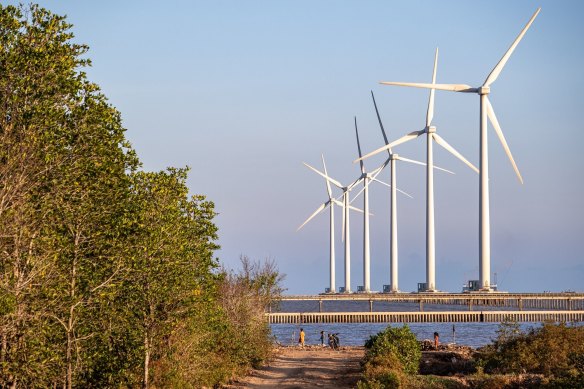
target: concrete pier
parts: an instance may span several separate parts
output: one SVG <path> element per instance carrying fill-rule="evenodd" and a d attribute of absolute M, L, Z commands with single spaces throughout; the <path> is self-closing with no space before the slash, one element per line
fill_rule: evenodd
<path fill-rule="evenodd" d="M 498 323 L 507 320 L 512 320 L 520 322 L 541 322 L 545 321 L 564 322 L 584 322 L 584 310 L 577 311 L 569 310 L 554 310 L 552 311 L 455 311 L 433 312 L 316 312 L 294 313 L 265 313 L 270 324 L 292 324 L 315 323 L 397 323 L 452 322 L 494 322 Z"/>

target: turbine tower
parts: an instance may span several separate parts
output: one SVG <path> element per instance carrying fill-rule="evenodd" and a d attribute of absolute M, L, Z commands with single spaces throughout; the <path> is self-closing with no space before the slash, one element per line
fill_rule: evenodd
<path fill-rule="evenodd" d="M 435 90 L 431 88 L 429 98 L 426 119 L 426 124 L 423 130 L 412 132 L 368 154 L 365 158 L 389 149 L 398 145 L 414 139 L 424 134 L 428 135 L 426 149 L 427 153 L 426 192 L 426 292 L 436 292 L 435 267 L 435 233 L 434 210 L 434 181 L 433 172 L 434 168 L 433 155 L 433 142 L 437 143 L 478 173 L 480 171 L 441 137 L 437 133 L 437 129 L 432 124 L 434 113 L 434 98 Z M 432 84 L 436 83 L 436 78 L 438 51 L 436 48 L 432 79 Z"/>
<path fill-rule="evenodd" d="M 362 180 L 359 178 L 347 186 L 343 186 L 340 182 L 329 177 L 326 171 L 326 167 L 324 173 L 306 163 L 303 164 L 327 180 L 327 185 L 329 182 L 341 189 L 343 201 L 341 202 L 337 199 L 333 199 L 323 204 L 307 219 L 299 229 L 319 213 L 324 210 L 327 206 L 331 205 L 332 210 L 332 202 L 343 207 L 343 239 L 345 244 L 344 248 L 345 262 L 345 293 L 351 293 L 350 282 L 350 233 L 349 210 L 354 210 L 360 212 L 364 211 L 350 205 L 349 192 Z M 333 243 L 331 243 L 332 252 L 334 253 Z M 331 221 L 331 232 L 334 226 Z M 330 189 L 328 185 L 326 190 Z M 330 237 L 334 236 L 332 232 Z M 323 165 L 324 163 L 324 156 L 323 158 Z"/>
<path fill-rule="evenodd" d="M 513 158 L 488 97 L 491 84 L 496 80 L 515 49 L 539 13 L 542 8 L 538 8 L 503 56 L 496 65 L 480 87 L 474 87 L 464 84 L 437 84 L 393 82 L 381 82 L 381 84 L 425 88 L 467 93 L 477 93 L 480 97 L 480 173 L 479 196 L 479 282 L 482 291 L 492 291 L 490 280 L 490 225 L 488 159 L 487 116 L 490 121 L 511 163 L 520 182 L 524 183 L 519 170 Z"/>

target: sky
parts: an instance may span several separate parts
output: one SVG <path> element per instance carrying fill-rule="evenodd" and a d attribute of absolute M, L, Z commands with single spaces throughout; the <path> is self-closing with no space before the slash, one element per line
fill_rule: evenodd
<path fill-rule="evenodd" d="M 425 126 L 428 90 L 382 86 L 379 81 L 431 82 L 434 51 L 439 46 L 437 82 L 480 85 L 539 5 L 542 10 L 491 89 L 491 101 L 524 180 L 521 186 L 492 128 L 489 133 L 491 217 L 491 267 L 501 291 L 520 292 L 584 290 L 584 207 L 581 202 L 584 183 L 584 164 L 579 142 L 584 126 L 581 119 L 584 59 L 584 2 L 578 1 L 318 1 L 44 1 L 39 4 L 59 14 L 67 14 L 77 42 L 88 44 L 93 67 L 86 69 L 89 79 L 99 84 L 111 103 L 121 112 L 128 137 L 147 171 L 190 165 L 189 187 L 192 194 L 202 194 L 215 203 L 220 248 L 216 254 L 223 266 L 237 269 L 241 254 L 257 260 L 272 259 L 286 276 L 284 283 L 288 294 L 315 294 L 329 286 L 329 219 L 327 210 L 297 232 L 297 228 L 327 197 L 324 180 L 303 166 L 302 161 L 321 169 L 321 153 L 326 158 L 329 175 L 345 184 L 359 177 L 353 119 L 356 115 L 364 153 L 384 145 L 369 92 L 373 90 L 390 141 Z M 434 163 L 457 174 L 435 173 L 436 277 L 438 289 L 457 293 L 468 279 L 478 279 L 478 176 L 446 151 L 435 146 Z M 425 281 L 425 167 L 400 164 L 396 175 L 398 188 L 414 196 L 397 198 L 400 290 L 415 291 L 418 283 Z M 479 156 L 479 101 L 478 96 L 437 91 L 434 122 L 440 135 L 478 167 Z M 389 189 L 379 184 L 371 187 L 371 283 L 374 291 L 389 283 Z M 362 282 L 362 215 L 351 214 L 351 286 L 354 291 Z M 394 149 L 400 156 L 425 161 L 425 141 L 420 138 Z M 336 243 L 337 287 L 344 284 L 340 212 L 337 208 Z M 369 171 L 383 162 L 383 154 L 364 162 Z M 389 169 L 378 177 L 389 183 Z M 362 207 L 362 198 L 357 198 L 352 205 Z"/>

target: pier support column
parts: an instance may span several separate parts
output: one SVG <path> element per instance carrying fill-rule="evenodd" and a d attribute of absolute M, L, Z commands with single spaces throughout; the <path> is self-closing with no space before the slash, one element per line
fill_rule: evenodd
<path fill-rule="evenodd" d="M 323 305 L 323 301 L 321 300 L 319 300 L 319 312 L 320 312 L 324 311 L 322 309 Z"/>
<path fill-rule="evenodd" d="M 567 304 L 567 309 L 571 311 L 573 309 L 572 306 L 572 300 L 569 298 L 568 297 Z"/>
<path fill-rule="evenodd" d="M 518 301 L 518 308 L 521 312 L 523 309 L 523 302 L 521 298 L 519 298 Z"/>
<path fill-rule="evenodd" d="M 419 311 L 422 312 L 423 312 L 423 301 L 421 298 L 419 301 Z"/>
<path fill-rule="evenodd" d="M 373 300 L 370 299 L 369 302 L 369 312 L 373 312 Z"/>

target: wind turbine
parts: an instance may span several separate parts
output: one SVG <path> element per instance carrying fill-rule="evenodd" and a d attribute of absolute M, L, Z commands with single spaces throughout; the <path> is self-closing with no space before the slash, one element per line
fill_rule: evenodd
<path fill-rule="evenodd" d="M 539 13 L 542 8 L 538 8 L 513 42 L 509 48 L 487 77 L 482 85 L 476 88 L 465 84 L 438 84 L 391 82 L 382 82 L 380 84 L 425 88 L 467 93 L 477 93 L 480 97 L 480 159 L 479 210 L 479 281 L 482 291 L 491 291 L 490 274 L 490 221 L 489 198 L 487 118 L 488 117 L 511 163 L 520 182 L 524 182 L 513 158 L 491 104 L 488 97 L 491 84 L 496 80 L 515 49 Z"/>
<path fill-rule="evenodd" d="M 336 293 L 335 276 L 335 250 L 334 227 L 334 204 L 341 206 L 344 204 L 333 197 L 331 187 L 329 181 L 325 179 L 327 189 L 327 193 L 329 198 L 325 203 L 321 204 L 317 209 L 297 230 L 299 230 L 318 214 L 330 206 L 330 285 L 330 293 Z M 325 175 L 328 175 L 324 158 L 321 154 Z"/>
<path fill-rule="evenodd" d="M 433 173 L 434 169 L 433 156 L 433 142 L 437 143 L 478 173 L 480 171 L 473 165 L 440 136 L 437 133 L 436 127 L 431 125 L 434 114 L 434 98 L 435 90 L 431 88 L 429 98 L 426 119 L 426 125 L 422 130 L 412 132 L 368 154 L 365 158 L 389 149 L 398 145 L 414 139 L 424 134 L 427 134 L 427 150 L 426 195 L 427 200 L 426 205 L 426 291 L 431 292 L 437 291 L 435 277 L 435 233 L 434 210 L 434 180 Z M 438 54 L 438 49 L 436 49 L 434 63 L 432 79 L 432 84 L 436 83 L 436 77 Z"/>
<path fill-rule="evenodd" d="M 349 196 L 349 192 L 361 181 L 361 177 L 345 187 L 338 181 L 328 176 L 324 160 L 322 156 L 325 173 L 322 172 L 306 163 L 303 164 L 323 177 L 327 183 L 327 191 L 329 195 L 329 200 L 321 205 L 298 229 L 302 228 L 306 224 L 313 218 L 327 207 L 331 207 L 330 241 L 331 263 L 331 292 L 333 292 L 334 278 L 334 227 L 333 204 L 340 205 L 343 209 L 343 237 L 345 245 L 344 249 L 345 263 L 345 292 L 350 294 L 350 234 L 349 211 L 350 209 L 362 212 L 361 210 L 350 205 Z M 333 198 L 329 182 L 341 189 L 343 201 Z"/>
<path fill-rule="evenodd" d="M 362 191 L 364 194 L 364 202 L 363 211 L 364 215 L 363 244 L 363 278 L 364 292 L 369 293 L 371 292 L 370 281 L 370 236 L 369 232 L 370 228 L 369 197 L 369 185 L 373 180 L 389 187 L 391 186 L 377 179 L 376 177 L 387 164 L 386 162 L 371 172 L 366 172 L 363 161 L 361 159 L 360 164 L 361 174 L 360 178 L 363 182 L 364 186 L 362 190 L 354 197 L 356 198 Z M 354 119 L 357 144 L 359 157 L 362 157 L 356 116 Z"/>
<path fill-rule="evenodd" d="M 372 180 L 376 180 L 377 175 L 389 164 L 391 172 L 391 192 L 390 196 L 391 210 L 390 228 L 391 232 L 390 247 L 390 258 L 391 292 L 399 292 L 398 279 L 398 253 L 397 230 L 397 190 L 411 198 L 412 196 L 398 189 L 396 185 L 396 161 L 401 160 L 401 161 L 421 165 L 426 165 L 425 163 L 402 157 L 397 154 L 392 152 L 376 103 L 372 90 L 371 94 L 376 113 L 386 146 L 376 150 L 375 154 L 384 150 L 388 150 L 388 159 L 378 168 L 372 172 Z M 372 153 L 362 156 L 359 148 L 359 158 L 353 162 L 359 161 L 362 165 L 362 160 L 369 157 Z M 451 173 L 450 171 L 437 167 L 432 167 Z"/>

